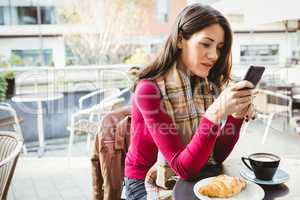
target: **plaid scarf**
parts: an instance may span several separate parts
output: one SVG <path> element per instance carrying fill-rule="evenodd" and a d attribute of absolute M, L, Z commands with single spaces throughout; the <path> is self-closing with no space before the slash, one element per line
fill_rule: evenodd
<path fill-rule="evenodd" d="M 163 75 L 155 80 L 161 93 L 163 103 L 167 113 L 171 118 L 177 129 L 183 143 L 186 145 L 191 141 L 193 135 L 196 131 L 199 123 L 206 110 L 214 101 L 214 93 L 207 80 L 196 76 L 191 79 L 189 75 L 178 68 L 177 63 L 176 63 Z M 175 181 L 175 175 L 171 168 L 168 165 L 162 154 L 159 151 L 158 155 L 158 159 L 155 165 L 148 171 L 145 182 L 148 198 L 149 199 L 169 199 L 171 193 L 166 190 L 173 188 Z M 207 164 L 216 164 L 211 155 Z M 195 86 L 192 88 L 191 84 Z M 193 80 L 193 83 L 190 82 Z"/>

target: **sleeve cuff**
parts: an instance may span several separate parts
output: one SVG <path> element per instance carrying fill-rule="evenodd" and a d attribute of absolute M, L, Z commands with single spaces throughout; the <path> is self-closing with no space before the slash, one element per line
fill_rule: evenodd
<path fill-rule="evenodd" d="M 231 115 L 230 114 L 227 118 L 227 123 L 230 122 L 236 125 L 240 125 L 241 126 L 244 120 L 245 119 L 236 118 Z"/>
<path fill-rule="evenodd" d="M 219 132 L 221 128 L 221 125 L 220 124 L 216 124 L 208 119 L 209 118 L 203 117 L 201 120 L 201 129 L 202 129 L 201 131 L 209 133 L 215 135 L 213 134 L 217 135 Z"/>

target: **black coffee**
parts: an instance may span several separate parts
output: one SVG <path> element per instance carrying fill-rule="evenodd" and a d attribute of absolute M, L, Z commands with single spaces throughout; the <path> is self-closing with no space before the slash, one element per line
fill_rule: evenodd
<path fill-rule="evenodd" d="M 254 155 L 250 157 L 252 159 L 256 161 L 267 162 L 272 162 L 280 160 L 276 157 L 271 155 Z"/>

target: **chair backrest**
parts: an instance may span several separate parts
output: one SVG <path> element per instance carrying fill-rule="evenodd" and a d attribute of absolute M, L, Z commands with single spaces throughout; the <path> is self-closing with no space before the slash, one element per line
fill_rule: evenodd
<path fill-rule="evenodd" d="M 114 99 L 108 102 L 109 101 L 105 102 L 104 106 L 105 105 L 107 106 L 110 107 L 109 111 L 115 110 L 121 108 L 123 106 L 125 99 L 123 98 L 116 98 L 118 99 Z"/>
<path fill-rule="evenodd" d="M 84 109 L 83 106 L 84 102 L 88 100 L 89 99 L 94 98 L 96 96 L 100 95 L 101 99 L 100 98 L 100 102 L 103 101 L 105 99 L 109 98 L 109 97 L 119 93 L 120 91 L 120 89 L 116 88 L 110 88 L 106 89 L 102 89 L 94 91 L 83 96 L 79 98 L 79 102 L 78 100 L 79 106 L 79 110 Z M 95 103 L 98 104 L 99 102 Z M 92 107 L 90 106 L 89 106 L 87 107 Z"/>
<path fill-rule="evenodd" d="M 10 104 L 6 103 L 0 102 L 0 111 L 5 112 L 9 114 L 9 115 L 10 116 L 5 118 L 10 119 L 11 117 L 10 123 L 7 123 L 7 125 L 16 124 L 18 123 L 18 120 L 16 112 L 12 107 Z"/>
<path fill-rule="evenodd" d="M 118 88 L 109 88 L 105 90 L 103 94 L 103 99 L 102 97 L 101 102 L 103 101 L 107 101 L 107 99 L 115 99 L 119 96 L 115 96 L 120 93 L 120 89 Z"/>
<path fill-rule="evenodd" d="M 0 132 L 0 198 L 1 200 L 5 200 L 7 196 L 8 191 L 18 158 L 21 151 L 23 145 L 23 141 L 19 135 L 14 132 Z"/>
<path fill-rule="evenodd" d="M 256 110 L 261 113 L 268 114 L 273 113 L 288 112 L 290 116 L 292 109 L 292 98 L 286 95 L 267 90 L 258 90 L 258 93 L 254 99 L 253 102 Z"/>
<path fill-rule="evenodd" d="M 109 102 L 113 100 L 118 98 L 122 98 L 123 95 L 130 91 L 130 88 L 126 88 L 120 91 L 118 88 L 119 91 L 117 91 L 114 89 L 116 91 L 110 90 L 111 91 L 107 93 L 108 95 L 100 102 L 104 104 L 107 102 Z"/>
<path fill-rule="evenodd" d="M 0 119 L 0 126 L 14 126 L 15 131 L 23 138 L 22 131 L 21 132 L 20 122 L 22 122 L 22 120 L 20 117 L 19 119 L 15 110 L 10 104 L 2 102 L 0 102 L 0 111 L 5 112 L 9 114 L 9 116 L 2 119 Z M 4 123 L 1 123 L 2 122 Z"/>

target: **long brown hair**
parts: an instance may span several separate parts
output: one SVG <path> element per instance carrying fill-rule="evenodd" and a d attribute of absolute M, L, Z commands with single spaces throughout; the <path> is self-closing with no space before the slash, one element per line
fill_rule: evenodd
<path fill-rule="evenodd" d="M 174 63 L 179 57 L 180 53 L 180 49 L 178 49 L 177 44 L 181 37 L 187 40 L 195 33 L 213 24 L 219 24 L 223 29 L 225 33 L 224 45 L 221 50 L 221 54 L 218 60 L 210 72 L 208 78 L 209 81 L 214 83 L 217 87 L 221 87 L 230 80 L 231 64 L 231 56 L 232 36 L 232 32 L 229 24 L 226 18 L 218 11 L 209 6 L 204 6 L 197 3 L 185 7 L 177 17 L 174 25 L 170 34 L 161 51 L 155 60 L 148 66 L 139 73 L 136 83 L 142 79 L 147 79 L 152 80 L 164 74 Z"/>

